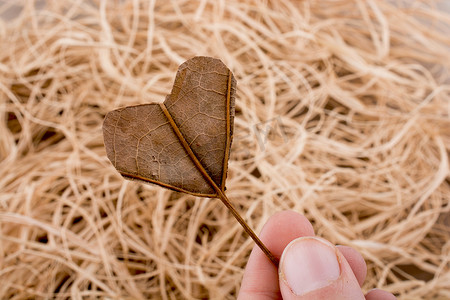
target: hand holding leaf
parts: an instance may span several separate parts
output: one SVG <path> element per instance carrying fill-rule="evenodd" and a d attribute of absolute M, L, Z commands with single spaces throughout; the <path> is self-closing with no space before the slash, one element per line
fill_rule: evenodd
<path fill-rule="evenodd" d="M 203 197 L 219 198 L 227 206 L 238 221 L 261 249 L 277 267 L 278 261 L 246 223 L 232 205 L 224 193 L 228 162 L 233 134 L 236 81 L 232 73 L 220 60 L 208 57 L 194 57 L 184 63 L 179 67 L 171 94 L 166 97 L 164 103 L 153 103 L 122 108 L 109 112 L 106 117 L 103 126 L 104 141 L 108 158 L 124 178 L 157 184 L 170 189 Z"/>

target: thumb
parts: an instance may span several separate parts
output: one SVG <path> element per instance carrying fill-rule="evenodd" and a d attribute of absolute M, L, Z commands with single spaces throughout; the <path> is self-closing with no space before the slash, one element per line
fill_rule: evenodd
<path fill-rule="evenodd" d="M 301 237 L 290 242 L 284 250 L 280 261 L 279 274 L 280 288 L 283 298 L 289 300 L 293 299 L 298 300 L 321 299 L 365 299 L 358 282 L 351 268 L 346 260 L 339 250 L 332 244 L 326 240 L 318 237 Z"/>

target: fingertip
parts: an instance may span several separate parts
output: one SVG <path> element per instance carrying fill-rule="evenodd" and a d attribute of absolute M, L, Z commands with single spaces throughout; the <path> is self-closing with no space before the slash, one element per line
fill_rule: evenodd
<path fill-rule="evenodd" d="M 293 241 L 288 245 L 283 253 L 280 263 L 280 286 L 283 299 L 309 300 L 316 299 L 364 299 L 364 295 L 354 274 L 343 254 L 331 243 L 323 238 L 315 237 L 302 237 Z"/>
<path fill-rule="evenodd" d="M 276 213 L 267 221 L 262 230 L 260 236 L 263 241 L 276 257 L 280 258 L 284 249 L 292 240 L 302 236 L 314 236 L 314 230 L 308 219 L 303 215 L 293 211 L 281 211 Z"/>

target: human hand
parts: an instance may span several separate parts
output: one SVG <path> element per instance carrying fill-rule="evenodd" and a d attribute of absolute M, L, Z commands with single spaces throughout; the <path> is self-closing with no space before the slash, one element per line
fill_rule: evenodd
<path fill-rule="evenodd" d="M 283 211 L 272 216 L 264 226 L 260 235 L 261 239 L 277 258 L 281 257 L 279 269 L 274 266 L 257 246 L 254 247 L 248 261 L 244 275 L 238 299 L 294 299 L 298 300 L 321 299 L 355 299 L 378 300 L 393 300 L 397 299 L 390 293 L 376 289 L 372 290 L 364 296 L 360 288 L 365 279 L 367 269 L 364 259 L 355 249 L 345 246 L 335 246 L 324 239 L 315 236 L 312 226 L 304 216 L 291 211 Z"/>

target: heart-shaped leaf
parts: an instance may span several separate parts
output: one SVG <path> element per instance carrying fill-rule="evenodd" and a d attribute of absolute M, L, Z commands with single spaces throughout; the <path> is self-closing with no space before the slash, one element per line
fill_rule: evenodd
<path fill-rule="evenodd" d="M 119 172 L 126 178 L 158 184 L 171 189 L 192 194 L 198 196 L 217 197 L 217 193 L 205 177 L 207 174 L 219 188 L 224 192 L 234 119 L 234 109 L 236 82 L 232 73 L 220 60 L 208 57 L 195 57 L 180 65 L 172 91 L 162 104 L 153 103 L 122 108 L 109 112 L 104 120 L 103 131 L 107 156 Z M 199 164 L 187 153 L 185 149 L 191 149 Z"/>
<path fill-rule="evenodd" d="M 179 67 L 171 94 L 166 97 L 164 103 L 153 103 L 122 108 L 109 112 L 106 116 L 103 126 L 104 141 L 108 157 L 120 174 L 128 179 L 157 184 L 177 191 L 189 193 L 198 196 L 220 198 L 251 237 L 276 266 L 279 262 L 259 239 L 234 208 L 224 193 L 229 155 L 233 133 L 236 81 L 232 73 L 220 60 L 208 57 L 194 57 L 184 63 Z"/>

